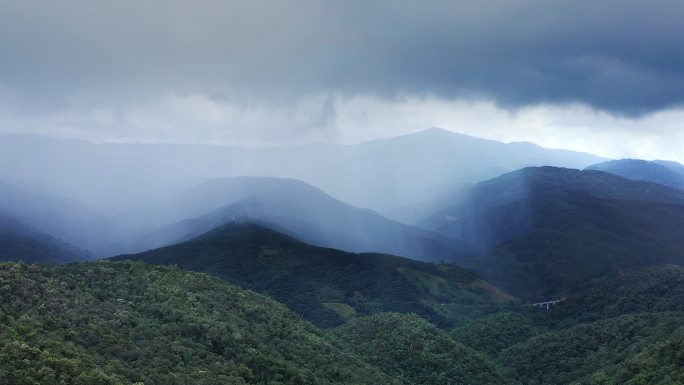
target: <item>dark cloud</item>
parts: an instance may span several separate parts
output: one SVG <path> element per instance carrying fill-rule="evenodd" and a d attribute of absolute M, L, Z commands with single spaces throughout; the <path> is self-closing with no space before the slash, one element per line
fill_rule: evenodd
<path fill-rule="evenodd" d="M 389 98 L 399 95 L 428 94 L 446 98 L 476 97 L 493 99 L 501 106 L 513 108 L 540 103 L 585 103 L 597 109 L 633 116 L 682 105 L 684 94 L 684 3 L 673 1 L 467 1 L 295 1 L 115 1 L 43 1 L 0 3 L 0 85 L 20 99 L 56 104 L 109 104 L 146 98 L 166 92 L 201 93 L 222 99 L 293 101 L 310 94 L 333 92 L 344 95 L 363 94 Z"/>

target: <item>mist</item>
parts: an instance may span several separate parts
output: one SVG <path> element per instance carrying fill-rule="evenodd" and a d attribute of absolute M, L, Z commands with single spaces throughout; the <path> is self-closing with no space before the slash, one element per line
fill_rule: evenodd
<path fill-rule="evenodd" d="M 0 359 L 0 383 L 197 383 L 546 383 L 672 382 L 684 378 L 682 367 L 672 364 L 684 347 L 684 27 L 684 2 L 665 0 L 378 1 L 254 0 L 136 1 L 0 0 L 0 316 L 0 345 L 4 353 Z"/>
<path fill-rule="evenodd" d="M 634 157 L 681 161 L 684 139 L 680 125 L 684 95 L 681 18 L 684 7 L 668 1 L 591 3 L 557 4 L 534 0 L 513 4 L 501 0 L 489 3 L 427 1 L 419 5 L 352 2 L 332 4 L 304 0 L 279 4 L 202 1 L 192 3 L 124 2 L 109 4 L 76 1 L 0 4 L 0 179 L 4 196 L 0 208 L 40 231 L 102 256 L 120 250 L 131 252 L 179 241 L 226 220 L 247 216 L 276 222 L 298 216 L 282 208 L 295 204 L 293 194 L 277 198 L 243 181 L 236 187 L 223 178 L 264 177 L 298 180 L 326 195 L 319 202 L 338 201 L 360 210 L 369 209 L 415 226 L 413 214 L 475 184 L 530 166 L 551 166 L 582 169 L 610 158 Z M 416 251 L 378 247 L 361 233 L 325 227 L 336 220 L 331 215 L 300 222 L 298 235 L 325 245 L 415 255 Z M 205 189 L 220 180 L 229 185 L 212 193 Z M 365 228 L 368 220 L 348 223 L 348 227 Z M 327 232 L 337 233 L 337 240 L 324 241 Z M 283 205 L 266 204 L 281 198 Z"/>
<path fill-rule="evenodd" d="M 231 220 L 250 218 L 284 227 L 295 222 L 309 229 L 298 235 L 317 244 L 353 251 L 380 251 L 417 257 L 417 251 L 373 245 L 371 233 L 400 224 L 383 218 L 384 224 L 370 226 L 377 230 L 361 230 L 377 219 L 352 219 L 347 223 L 341 220 L 341 211 L 351 210 L 365 218 L 364 210 L 386 211 L 445 196 L 460 188 L 527 166 L 550 165 L 581 168 L 606 160 L 594 155 L 564 150 L 548 150 L 530 143 L 505 143 L 480 139 L 433 128 L 416 134 L 352 145 L 314 144 L 303 146 L 256 149 L 210 145 L 148 144 L 97 144 L 85 141 L 53 139 L 34 135 L 0 135 L 0 178 L 3 182 L 2 209 L 15 213 L 19 219 L 76 246 L 90 250 L 99 256 L 125 252 L 137 252 L 189 239 Z M 300 194 L 276 187 L 288 179 L 300 181 L 325 197 L 312 200 L 307 210 L 321 213 L 308 221 L 303 211 L 288 211 L 287 206 L 305 205 Z M 233 210 L 231 215 L 223 214 L 191 229 L 183 221 L 202 222 L 201 217 L 251 197 L 261 203 L 281 202 L 269 208 Z M 390 235 L 378 236 L 384 245 L 405 242 L 398 232 L 390 242 Z M 323 209 L 328 204 L 341 205 L 349 209 Z M 286 178 L 264 182 L 256 177 Z M 325 241 L 333 233 L 343 238 Z M 168 231 L 170 225 L 187 230 Z M 459 242 L 441 239 L 448 246 Z M 426 254 L 422 259 L 435 259 Z"/>

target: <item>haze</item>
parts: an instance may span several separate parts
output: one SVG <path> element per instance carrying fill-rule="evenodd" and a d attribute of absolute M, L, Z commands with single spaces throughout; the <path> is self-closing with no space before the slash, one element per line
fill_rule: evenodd
<path fill-rule="evenodd" d="M 0 3 L 0 131 L 10 133 L 35 133 L 52 137 L 82 139 L 100 143 L 203 143 L 257 147 L 303 144 L 318 141 L 348 144 L 411 133 L 434 127 L 505 142 L 531 141 L 550 148 L 568 148 L 614 158 L 627 157 L 684 161 L 682 119 L 684 51 L 682 45 L 684 5 L 669 1 L 640 2 L 624 1 L 558 3 L 545 1 L 390 2 L 235 1 L 147 2 L 120 1 L 113 4 L 67 0 L 26 2 L 12 1 Z"/>
<path fill-rule="evenodd" d="M 395 227 L 370 209 L 398 218 L 404 208 L 443 197 L 477 183 L 524 167 L 545 166 L 584 168 L 614 157 L 684 161 L 682 41 L 684 6 L 661 0 L 644 5 L 629 1 L 551 3 L 543 1 L 443 2 L 271 2 L 260 1 L 126 2 L 109 3 L 70 1 L 6 2 L 0 5 L 0 178 L 4 210 L 42 231 L 98 253 L 133 251 L 168 244 L 246 214 L 303 231 L 298 235 L 328 247 L 349 244 L 352 251 L 369 249 L 403 255 L 420 252 L 420 243 L 460 248 L 457 243 L 413 229 Z M 302 209 L 300 194 L 312 197 L 328 218 L 349 216 L 348 223 L 329 229 L 325 219 Z M 390 240 L 372 246 L 369 233 L 380 239 L 389 227 L 413 240 L 401 250 L 392 249 Z M 287 184 L 291 178 L 305 183 L 297 193 L 274 196 L 261 183 Z M 286 178 L 269 182 L 234 177 Z M 366 229 L 351 234 L 345 228 Z"/>

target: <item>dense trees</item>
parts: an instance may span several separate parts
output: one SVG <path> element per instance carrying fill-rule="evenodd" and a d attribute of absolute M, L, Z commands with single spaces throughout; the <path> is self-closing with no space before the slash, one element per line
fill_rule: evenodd
<path fill-rule="evenodd" d="M 684 267 L 673 265 L 657 266 L 598 281 L 548 310 L 520 305 L 497 306 L 495 299 L 506 302 L 510 298 L 484 283 L 471 271 L 450 265 L 435 265 L 386 255 L 356 254 L 312 247 L 272 231 L 250 225 L 242 228 L 228 228 L 194 241 L 144 254 L 157 263 L 174 262 L 198 270 L 203 266 L 245 286 L 257 288 L 269 296 L 285 298 L 298 311 L 319 323 L 339 326 L 321 331 L 282 304 L 214 277 L 173 266 L 155 266 L 129 260 L 46 265 L 7 262 L 0 264 L 0 383 L 17 384 L 308 384 L 675 384 L 684 382 Z M 448 324 L 435 325 L 433 321 L 446 319 L 460 326 L 452 329 Z"/>
<path fill-rule="evenodd" d="M 364 357 L 370 362 L 394 377 L 404 379 L 411 384 L 513 384 L 517 382 L 505 377 L 502 370 L 486 356 L 451 339 L 448 334 L 418 316 L 392 313 L 382 313 L 360 319 L 330 331 L 331 335 L 343 343 L 347 348 Z"/>
<path fill-rule="evenodd" d="M 58 266 L 0 263 L 0 383 L 11 384 L 191 384 L 295 384 L 358 383 L 375 384 L 396 382 L 326 339 L 322 333 L 285 307 L 263 296 L 237 288 L 216 278 L 169 267 L 154 267 L 142 263 L 101 261 Z"/>
<path fill-rule="evenodd" d="M 234 284 L 259 292 L 281 302 L 320 328 L 342 325 L 348 318 L 386 311 L 418 314 L 436 325 L 446 328 L 465 324 L 472 320 L 501 310 L 501 304 L 512 302 L 513 298 L 482 281 L 474 271 L 451 264 L 438 265 L 385 254 L 355 254 L 333 249 L 310 246 L 273 230 L 249 223 L 229 223 L 191 241 L 138 254 L 116 257 L 112 260 L 134 259 L 153 264 L 173 265 L 218 276 Z"/>
<path fill-rule="evenodd" d="M 529 331 L 530 322 L 539 331 L 535 334 L 499 352 L 489 351 L 508 371 L 509 375 L 526 384 L 675 384 L 684 382 L 684 355 L 681 349 L 684 343 L 684 268 L 680 266 L 658 266 L 630 273 L 621 277 L 600 282 L 547 310 L 536 308 L 520 308 L 525 317 L 519 316 L 517 326 L 509 326 L 505 329 Z M 472 341 L 485 341 L 489 344 L 502 343 L 506 338 L 486 341 L 499 333 L 500 326 L 489 324 L 490 334 L 478 326 L 489 320 L 506 316 L 495 315 L 455 330 L 451 335 L 473 346 Z M 473 334 L 481 338 L 471 338 Z"/>
<path fill-rule="evenodd" d="M 450 335 L 453 339 L 466 345 L 476 350 L 487 353 L 494 358 L 504 349 L 524 341 L 537 334 L 537 330 L 528 319 L 519 313 L 500 313 L 476 320 L 465 326 L 453 330 Z"/>
<path fill-rule="evenodd" d="M 535 302 L 559 298 L 563 294 L 573 294 L 588 288 L 596 281 L 616 277 L 623 273 L 663 264 L 684 264 L 684 191 L 655 183 L 630 180 L 616 175 L 594 170 L 583 171 L 551 167 L 535 167 L 522 169 L 475 185 L 453 195 L 435 200 L 423 213 L 424 219 L 416 223 L 451 237 L 467 240 L 480 252 L 477 257 L 462 263 L 477 271 L 486 280 L 512 295 L 526 301 Z"/>
<path fill-rule="evenodd" d="M 0 264 L 0 383 L 17 384 L 276 384 L 458 384 L 674 384 L 684 382 L 684 311 L 681 299 L 684 294 L 684 268 L 677 266 L 655 267 L 601 283 L 548 309 L 519 306 L 514 313 L 501 313 L 484 317 L 448 332 L 415 315 L 384 312 L 365 317 L 350 317 L 346 324 L 323 332 L 300 318 L 296 313 L 262 295 L 247 291 L 210 276 L 170 267 L 156 267 L 140 262 L 105 260 L 56 266 L 7 262 Z M 328 300 L 340 294 L 328 287 Z M 343 307 L 343 302 L 325 302 Z"/>
<path fill-rule="evenodd" d="M 499 357 L 499 362 L 512 369 L 515 377 L 525 384 L 564 384 L 575 382 L 590 384 L 645 384 L 666 383 L 671 384 L 684 382 L 684 357 L 679 349 L 682 344 L 683 322 L 684 312 L 666 312 L 654 313 L 631 314 L 588 324 L 577 325 L 565 330 L 537 335 L 520 344 L 503 351 Z"/>

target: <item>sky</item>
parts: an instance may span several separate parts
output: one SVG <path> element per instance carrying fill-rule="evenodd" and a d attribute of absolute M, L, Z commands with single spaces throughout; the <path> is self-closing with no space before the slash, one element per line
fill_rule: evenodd
<path fill-rule="evenodd" d="M 0 2 L 0 133 L 31 133 L 101 142 L 146 142 L 207 143 L 256 147 L 305 144 L 314 141 L 350 144 L 438 127 L 478 137 L 503 141 L 529 141 L 551 148 L 568 148 L 614 158 L 668 159 L 684 162 L 684 27 L 684 5 L 681 1 L 587 0 L 448 1 L 444 0 L 401 1 L 311 0 L 193 1 L 13 0 Z"/>

